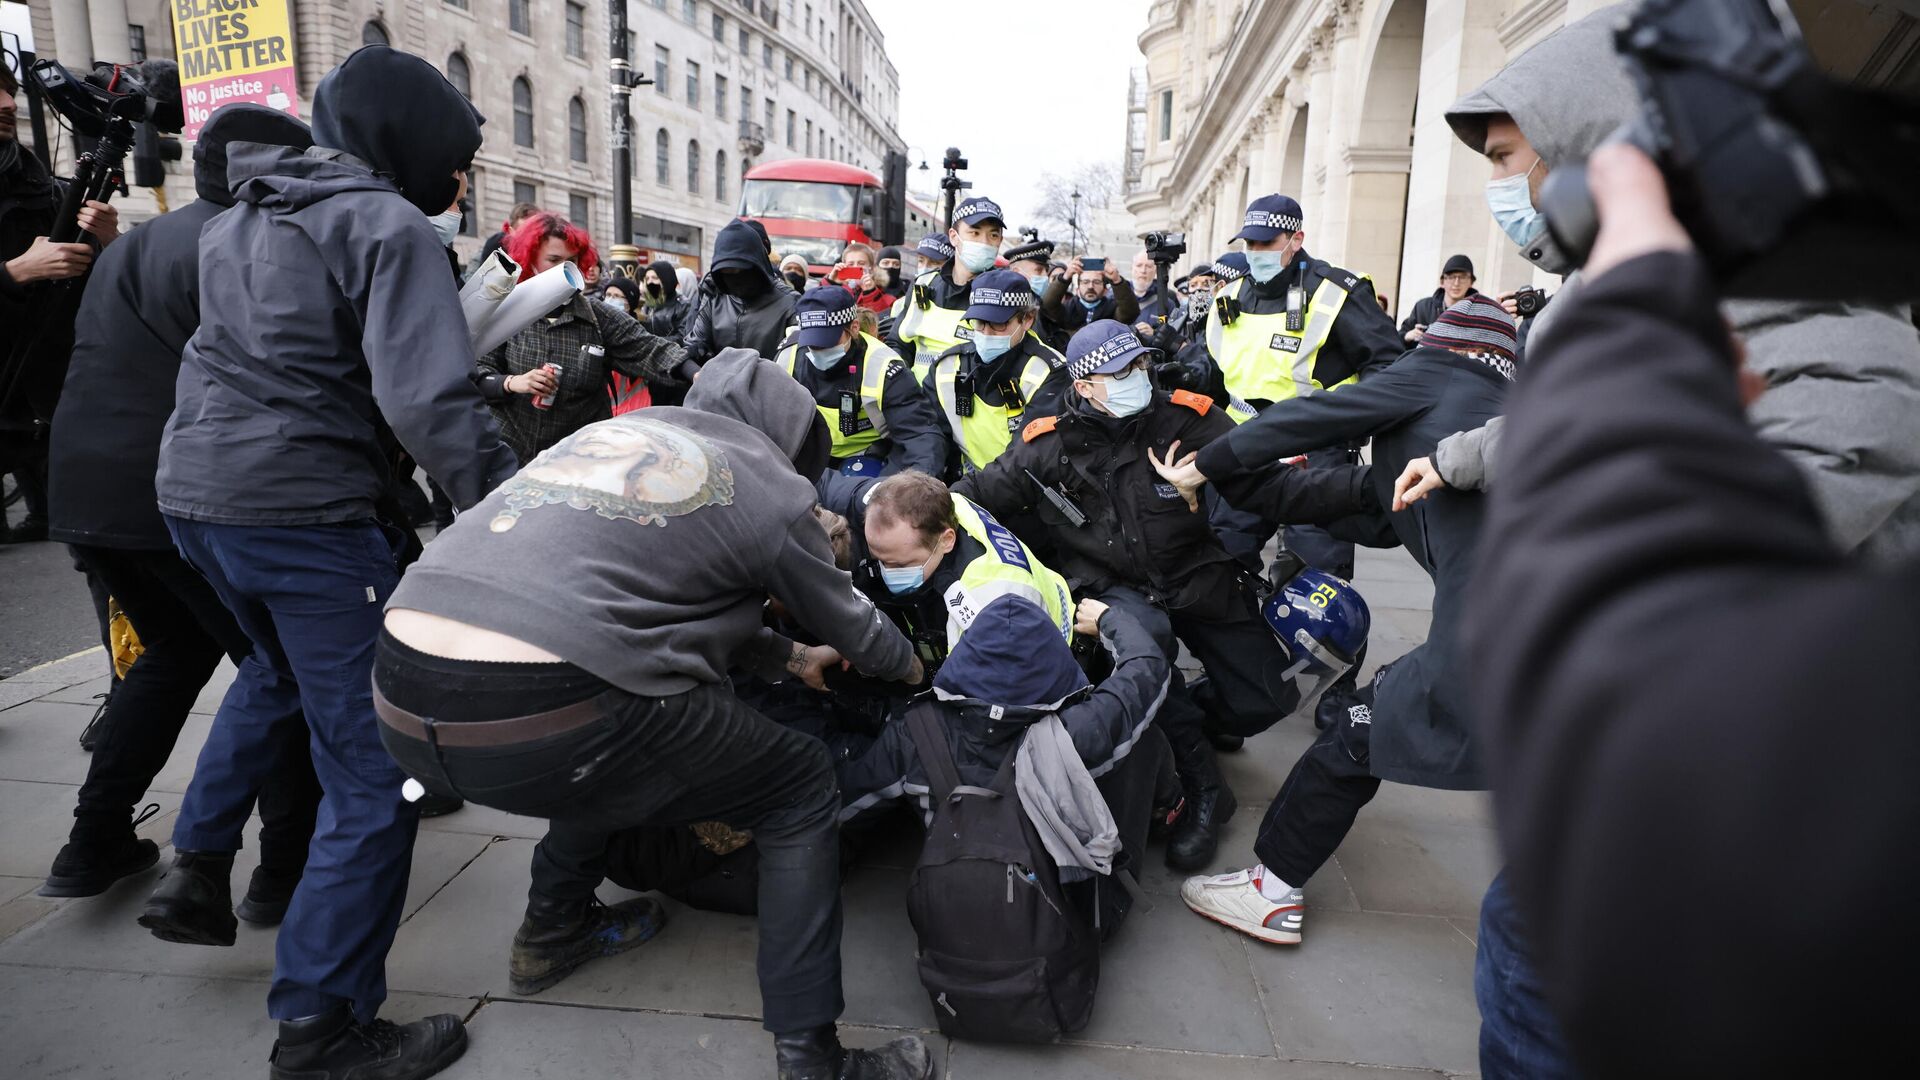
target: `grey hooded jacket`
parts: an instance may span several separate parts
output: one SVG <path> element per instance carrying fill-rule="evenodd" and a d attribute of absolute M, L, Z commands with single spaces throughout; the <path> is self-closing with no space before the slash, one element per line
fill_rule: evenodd
<path fill-rule="evenodd" d="M 1761 436 L 1795 462 L 1807 477 L 1830 533 L 1839 547 L 1880 563 L 1920 553 L 1920 344 L 1906 307 L 1772 300 L 1726 302 L 1723 313 L 1747 347 L 1747 369 L 1763 376 L 1769 389 L 1748 412 Z M 1571 24 L 1524 53 L 1448 110 L 1446 119 L 1460 139 L 1477 152 L 1483 151 L 1488 116 L 1510 115 L 1549 169 L 1576 166 L 1634 114 L 1638 99 L 1619 67 L 1610 38 L 1621 8 L 1613 5 Z M 1443 478 L 1454 487 L 1479 488 L 1491 482 L 1499 442 L 1497 423 L 1441 442 L 1433 459 Z M 1531 328 L 1530 349 L 1545 347 L 1567 292 L 1581 287 L 1576 273 Z M 1566 273 L 1571 265 L 1546 237 L 1522 251 L 1529 260 L 1551 272 Z"/>

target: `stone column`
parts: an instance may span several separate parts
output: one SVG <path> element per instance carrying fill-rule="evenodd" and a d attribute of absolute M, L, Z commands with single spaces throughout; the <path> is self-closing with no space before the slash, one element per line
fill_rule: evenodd
<path fill-rule="evenodd" d="M 91 46 L 94 60 L 129 64 L 132 60 L 126 0 L 86 0 L 90 25 Z"/>
<path fill-rule="evenodd" d="M 1302 205 L 1310 223 L 1321 216 L 1325 180 L 1327 175 L 1329 122 L 1332 112 L 1333 79 L 1332 74 L 1333 54 L 1329 35 L 1323 30 L 1314 33 L 1308 44 L 1308 100 L 1310 105 L 1301 192 L 1292 193 Z"/>
<path fill-rule="evenodd" d="M 1250 159 L 1252 166 L 1249 177 L 1249 199 L 1275 192 L 1278 183 L 1279 157 L 1278 145 L 1281 137 L 1276 130 L 1279 126 L 1276 99 L 1265 105 L 1259 114 L 1251 139 Z"/>
<path fill-rule="evenodd" d="M 90 70 L 93 52 L 92 32 L 89 23 L 87 5 L 78 0 L 68 0 L 51 6 L 54 35 L 52 55 L 78 75 Z"/>
<path fill-rule="evenodd" d="M 1308 208 L 1307 219 L 1312 240 L 1311 251 L 1317 257 L 1344 266 L 1350 211 L 1350 195 L 1346 151 L 1353 141 L 1361 108 L 1359 78 L 1359 6 L 1356 0 L 1334 0 L 1333 9 L 1330 107 L 1322 163 L 1326 171 L 1320 207 Z"/>

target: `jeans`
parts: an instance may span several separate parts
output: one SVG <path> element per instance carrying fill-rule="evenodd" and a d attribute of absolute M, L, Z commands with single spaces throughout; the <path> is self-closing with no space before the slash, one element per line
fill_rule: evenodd
<path fill-rule="evenodd" d="M 78 795 L 72 839 L 79 842 L 126 832 L 131 810 L 171 754 L 196 697 L 211 678 L 223 654 L 243 663 L 252 645 L 207 582 L 172 550 L 129 550 L 72 545 L 73 557 L 118 601 L 145 649 L 105 708 L 100 738 Z M 320 794 L 304 739 L 287 747 L 260 795 L 263 864 L 285 875 L 296 875 L 304 863 Z"/>
<path fill-rule="evenodd" d="M 1345 838 L 1362 807 L 1376 794 L 1381 783 L 1369 771 L 1372 691 L 1371 684 L 1352 695 L 1322 697 L 1324 711 L 1335 714 L 1310 747 L 1298 759 L 1263 818 L 1255 843 L 1255 852 L 1264 866 L 1295 888 L 1308 882 Z"/>
<path fill-rule="evenodd" d="M 1474 983 L 1476 999 L 1482 1018 L 1480 1033 L 1480 1066 L 1483 1080 L 1569 1080 L 1576 1075 L 1558 1025 L 1544 998 L 1539 979 L 1528 958 L 1525 937 L 1503 870 L 1491 883 L 1482 904 L 1477 944 Z"/>
<path fill-rule="evenodd" d="M 183 557 L 205 577 L 253 646 L 221 705 L 182 806 L 174 835 L 175 848 L 186 851 L 236 850 L 250 807 L 273 763 L 304 740 L 324 794 L 305 870 L 278 935 L 268 1012 L 280 1020 L 309 1017 L 346 1002 L 360 1021 L 372 1021 L 386 996 L 384 963 L 402 914 L 418 814 L 400 795 L 405 776 L 381 746 L 371 701 L 372 665 L 383 605 L 397 584 L 393 544 L 372 521 L 306 526 L 221 525 L 168 517 L 167 524 Z"/>
<path fill-rule="evenodd" d="M 838 783 L 822 742 L 776 724 L 743 704 L 726 685 L 707 685 L 676 695 L 648 699 L 607 687 L 595 698 L 604 716 L 579 728 L 528 742 L 490 748 L 431 745 L 382 725 L 386 746 L 404 769 L 430 789 L 514 813 L 546 817 L 550 827 L 532 857 L 532 895 L 559 900 L 590 898 L 607 873 L 610 836 L 621 829 L 718 821 L 753 833 L 759 852 L 759 976 L 766 1029 L 780 1034 L 832 1024 L 843 1009 L 839 948 L 842 928 L 837 831 Z M 392 704 L 442 725 L 489 719 L 482 699 L 466 691 L 465 678 L 497 666 L 433 658 L 383 635 L 375 681 Z M 577 685 L 543 705 L 508 715 L 529 715 L 585 699 Z"/>

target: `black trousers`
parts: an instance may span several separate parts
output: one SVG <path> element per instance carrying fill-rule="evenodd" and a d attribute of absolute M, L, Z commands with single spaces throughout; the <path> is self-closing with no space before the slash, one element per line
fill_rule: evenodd
<path fill-rule="evenodd" d="M 1153 637 L 1171 663 L 1178 657 L 1178 643 L 1184 643 L 1206 671 L 1208 686 L 1203 699 L 1197 702 L 1182 690 L 1183 682 L 1176 668 L 1174 688 L 1159 715 L 1170 740 L 1187 724 L 1200 725 L 1203 717 L 1214 728 L 1232 735 L 1251 736 L 1266 730 L 1300 706 L 1300 690 L 1294 681 L 1282 677 L 1291 665 L 1288 656 L 1264 621 L 1254 616 L 1250 599 L 1247 618 L 1238 620 L 1205 619 L 1178 610 L 1168 611 L 1131 588 L 1113 587 L 1100 595 L 1099 599 L 1132 615 Z"/>
<path fill-rule="evenodd" d="M 772 722 L 745 705 L 725 686 L 709 685 L 661 698 L 642 698 L 609 686 L 567 664 L 487 664 L 431 657 L 382 634 L 375 666 L 375 685 L 393 705 L 444 724 L 528 715 L 593 698 L 604 715 L 583 727 L 535 741 L 485 749 L 430 745 L 382 725 L 382 740 L 403 769 L 430 789 L 500 809 L 549 819 L 549 830 L 532 857 L 532 894 L 555 899 L 589 898 L 606 875 L 610 837 L 620 829 L 717 821 L 752 832 L 759 849 L 759 973 L 765 1028 L 780 1034 L 832 1024 L 844 1007 L 839 956 L 842 925 L 837 834 L 838 784 L 823 743 Z"/>
<path fill-rule="evenodd" d="M 1333 714 L 1330 722 L 1297 761 L 1264 816 L 1254 847 L 1261 862 L 1288 884 L 1297 887 L 1306 883 L 1342 843 L 1361 809 L 1377 792 L 1381 782 L 1370 774 L 1369 759 L 1373 691 L 1371 684 L 1357 691 L 1323 699 L 1322 712 Z"/>
<path fill-rule="evenodd" d="M 206 581 L 172 550 L 129 550 L 70 545 L 75 560 L 118 601 L 145 648 L 109 702 L 87 776 L 78 795 L 72 839 L 80 841 L 127 831 L 132 809 L 172 753 L 194 701 L 211 678 L 223 655 L 243 660 L 253 647 Z M 280 875 L 296 877 L 304 865 L 321 795 L 304 738 L 295 742 L 270 772 L 260 794 L 262 867 Z"/>

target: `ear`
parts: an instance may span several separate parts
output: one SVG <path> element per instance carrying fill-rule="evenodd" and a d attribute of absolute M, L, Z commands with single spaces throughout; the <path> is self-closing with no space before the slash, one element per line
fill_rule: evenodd
<path fill-rule="evenodd" d="M 1082 398 L 1090 401 L 1094 399 L 1093 388 L 1093 384 L 1087 380 L 1073 380 L 1071 384 L 1076 393 Z"/>
<path fill-rule="evenodd" d="M 957 532 L 950 527 L 943 531 L 937 547 L 938 552 L 943 555 L 951 553 L 957 544 Z"/>

